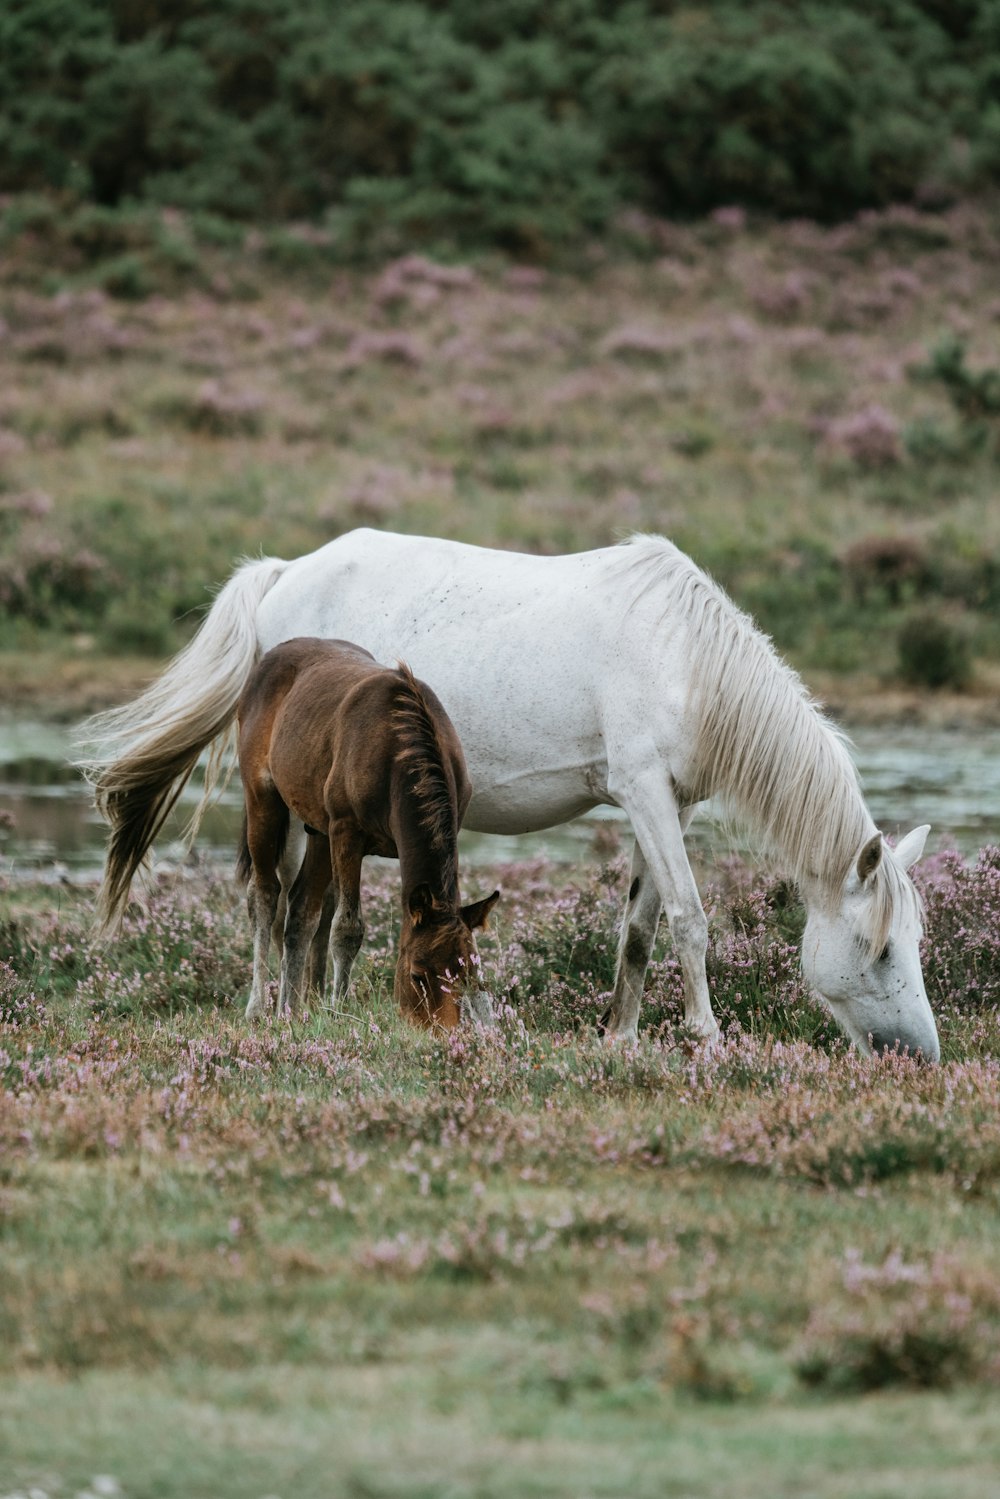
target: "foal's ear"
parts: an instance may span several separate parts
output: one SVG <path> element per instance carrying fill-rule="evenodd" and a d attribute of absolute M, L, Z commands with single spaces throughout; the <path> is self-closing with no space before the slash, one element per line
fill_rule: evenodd
<path fill-rule="evenodd" d="M 904 870 L 909 870 L 920 858 L 923 852 L 927 836 L 930 830 L 930 825 L 922 825 L 913 830 L 902 839 L 893 851 L 898 862 Z"/>
<path fill-rule="evenodd" d="M 881 861 L 883 849 L 883 842 L 881 833 L 876 833 L 864 846 L 859 855 L 856 868 L 859 881 L 863 883 L 873 874 Z"/>
<path fill-rule="evenodd" d="M 479 928 L 486 929 L 488 916 L 500 897 L 500 891 L 496 890 L 490 896 L 461 908 L 460 915 L 466 926 L 471 930 Z"/>
<path fill-rule="evenodd" d="M 430 885 L 423 883 L 418 885 L 410 892 L 407 903 L 409 913 L 414 925 L 418 927 L 430 921 L 434 910 L 434 900 Z"/>

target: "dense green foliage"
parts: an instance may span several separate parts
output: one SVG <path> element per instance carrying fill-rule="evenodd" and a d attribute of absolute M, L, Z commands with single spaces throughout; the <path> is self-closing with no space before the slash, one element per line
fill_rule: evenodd
<path fill-rule="evenodd" d="M 0 14 L 0 191 L 54 190 L 110 208 L 136 200 L 274 221 L 325 214 L 348 248 L 432 236 L 539 251 L 605 225 L 624 203 L 661 215 L 685 215 L 736 202 L 783 213 L 835 218 L 863 207 L 916 197 L 933 198 L 996 179 L 1000 166 L 1000 7 L 995 0 L 842 0 L 833 6 L 814 0 L 712 0 L 695 8 L 667 0 L 549 0 L 349 0 L 332 7 L 309 0 L 9 0 Z"/>

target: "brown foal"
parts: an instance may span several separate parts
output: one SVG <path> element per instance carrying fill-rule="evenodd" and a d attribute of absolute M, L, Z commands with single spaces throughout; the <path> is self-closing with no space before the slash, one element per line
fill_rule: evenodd
<path fill-rule="evenodd" d="M 252 987 L 246 1015 L 253 1018 L 267 1007 L 268 952 L 283 888 L 286 894 L 278 1009 L 297 1013 L 309 988 L 323 991 L 328 945 L 332 945 L 334 965 L 333 1004 L 340 1004 L 348 991 L 351 968 L 364 936 L 360 897 L 361 860 L 368 854 L 399 858 L 402 884 L 402 922 L 394 991 L 402 1012 L 420 1024 L 455 1027 L 465 1009 L 482 1022 L 492 1019 L 491 1001 L 481 987 L 474 929 L 483 926 L 500 893 L 465 907 L 459 906 L 457 833 L 472 792 L 459 739 L 437 696 L 402 664 L 396 669 L 380 665 L 366 650 L 348 642 L 296 637 L 268 651 L 255 668 L 238 702 L 239 760 L 245 803 L 244 839 L 237 870 L 246 883 L 254 949 Z M 289 868 L 287 843 L 292 814 L 306 826 L 306 849 L 299 868 Z"/>

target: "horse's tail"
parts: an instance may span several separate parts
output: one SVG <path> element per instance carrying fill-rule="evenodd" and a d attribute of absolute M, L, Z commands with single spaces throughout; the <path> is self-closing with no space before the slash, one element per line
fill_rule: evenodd
<path fill-rule="evenodd" d="M 234 765 L 233 721 L 241 692 L 259 653 L 255 617 L 258 605 L 289 564 L 276 558 L 244 562 L 220 591 L 197 633 L 166 669 L 135 701 L 93 716 L 81 729 L 79 766 L 94 788 L 96 805 L 110 826 L 104 877 L 97 899 L 97 930 L 105 936 L 120 925 L 133 880 L 207 745 L 211 745 L 203 795 L 187 829 L 187 838 L 193 839 L 206 805 L 228 780 Z"/>

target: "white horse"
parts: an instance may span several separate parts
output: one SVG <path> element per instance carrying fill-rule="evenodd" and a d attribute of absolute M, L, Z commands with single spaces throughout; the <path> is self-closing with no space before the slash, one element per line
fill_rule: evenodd
<path fill-rule="evenodd" d="M 686 1026 L 699 1039 L 717 1037 L 705 972 L 707 923 L 684 847 L 684 832 L 698 802 L 719 795 L 797 882 L 809 914 L 801 951 L 805 976 L 861 1050 L 898 1047 L 937 1061 L 940 1048 L 919 962 L 920 904 L 906 871 L 921 855 L 928 827 L 916 828 L 894 850 L 884 842 L 865 806 L 847 746 L 757 628 L 695 564 L 665 539 L 640 535 L 614 547 L 560 557 L 540 557 L 364 529 L 354 531 L 295 561 L 245 561 L 222 588 L 194 639 L 137 700 L 90 721 L 86 767 L 112 831 L 99 908 L 105 929 L 120 919 L 133 878 L 204 747 L 212 743 L 205 801 L 226 759 L 236 701 L 259 654 L 287 638 L 306 635 L 353 640 L 386 664 L 402 658 L 436 690 L 461 738 L 474 790 L 464 826 L 505 835 L 554 826 L 603 803 L 624 809 L 636 835 L 613 996 L 605 1019 L 610 1036 L 636 1035 L 642 987 L 662 907 L 684 975 Z"/>

